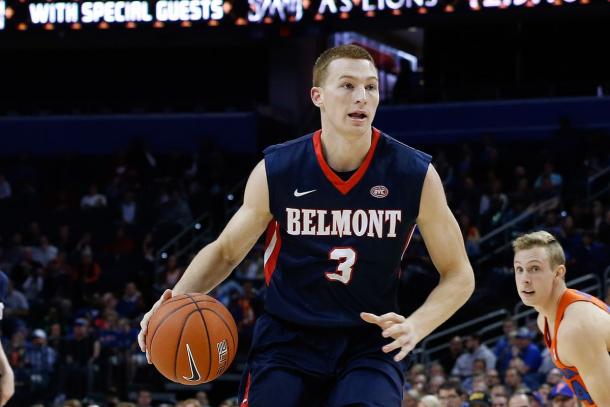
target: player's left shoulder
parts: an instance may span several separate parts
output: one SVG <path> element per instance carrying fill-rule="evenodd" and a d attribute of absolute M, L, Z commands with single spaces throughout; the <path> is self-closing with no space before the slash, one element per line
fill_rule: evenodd
<path fill-rule="evenodd" d="M 571 304 L 567 307 L 562 320 L 558 334 L 559 339 L 569 342 L 580 343 L 585 338 L 597 337 L 610 338 L 610 314 L 593 303 L 586 301 L 579 301 Z"/>

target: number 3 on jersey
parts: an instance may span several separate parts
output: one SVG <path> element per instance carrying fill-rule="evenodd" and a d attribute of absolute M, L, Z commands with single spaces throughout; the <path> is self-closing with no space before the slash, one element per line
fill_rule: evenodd
<path fill-rule="evenodd" d="M 339 261 L 336 270 L 332 272 L 326 272 L 325 275 L 328 280 L 341 282 L 346 285 L 350 283 L 354 265 L 357 259 L 357 254 L 352 247 L 334 247 L 329 254 L 329 259 Z"/>

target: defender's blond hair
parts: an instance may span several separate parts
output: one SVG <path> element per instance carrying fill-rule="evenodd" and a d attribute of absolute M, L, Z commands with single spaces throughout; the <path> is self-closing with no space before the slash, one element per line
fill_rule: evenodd
<path fill-rule="evenodd" d="M 550 264 L 553 270 L 560 265 L 565 265 L 565 254 L 558 240 L 551 234 L 545 231 L 538 231 L 526 234 L 519 237 L 512 242 L 512 246 L 515 254 L 519 251 L 526 250 L 537 247 L 541 247 L 545 249 L 548 255 Z"/>
<path fill-rule="evenodd" d="M 326 79 L 327 75 L 327 68 L 332 61 L 343 58 L 354 59 L 362 59 L 370 61 L 374 64 L 374 60 L 370 53 L 360 46 L 350 44 L 348 45 L 342 45 L 328 49 L 319 56 L 316 61 L 313 68 L 313 86 L 318 87 L 322 85 Z"/>

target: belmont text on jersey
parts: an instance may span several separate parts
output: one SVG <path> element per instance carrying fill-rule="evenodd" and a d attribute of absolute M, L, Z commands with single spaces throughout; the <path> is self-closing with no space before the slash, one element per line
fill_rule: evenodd
<path fill-rule="evenodd" d="M 381 210 L 375 209 L 361 210 L 344 209 L 338 210 L 310 209 L 286 208 L 287 221 L 286 232 L 291 235 L 328 236 L 364 236 L 374 238 L 396 238 L 397 224 L 402 221 L 402 210 Z"/>
<path fill-rule="evenodd" d="M 337 173 L 327 163 L 323 152 L 321 131 L 265 149 L 265 168 L 269 193 L 269 205 L 273 219 L 268 226 L 264 257 L 264 271 L 266 286 L 265 308 L 267 312 L 277 318 L 297 324 L 320 327 L 351 327 L 365 325 L 359 313 L 365 311 L 381 314 L 398 310 L 396 301 L 401 273 L 401 259 L 414 232 L 419 209 L 423 184 L 431 157 L 399 142 L 373 128 L 370 147 L 359 168 L 347 173 Z"/>

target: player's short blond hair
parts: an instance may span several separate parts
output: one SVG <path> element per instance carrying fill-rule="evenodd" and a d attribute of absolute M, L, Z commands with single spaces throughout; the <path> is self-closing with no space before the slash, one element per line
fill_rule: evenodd
<path fill-rule="evenodd" d="M 328 70 L 327 69 L 330 63 L 335 60 L 343 58 L 354 59 L 362 59 L 370 61 L 374 64 L 374 60 L 370 53 L 360 46 L 350 44 L 348 45 L 342 45 L 327 49 L 317 59 L 313 68 L 313 86 L 318 87 L 322 85 L 326 79 Z"/>
<path fill-rule="evenodd" d="M 550 264 L 553 270 L 560 265 L 565 265 L 565 254 L 558 240 L 551 234 L 545 231 L 538 231 L 522 235 L 512 242 L 512 246 L 515 254 L 519 251 L 526 250 L 537 247 L 541 247 L 545 249 L 548 255 Z"/>

